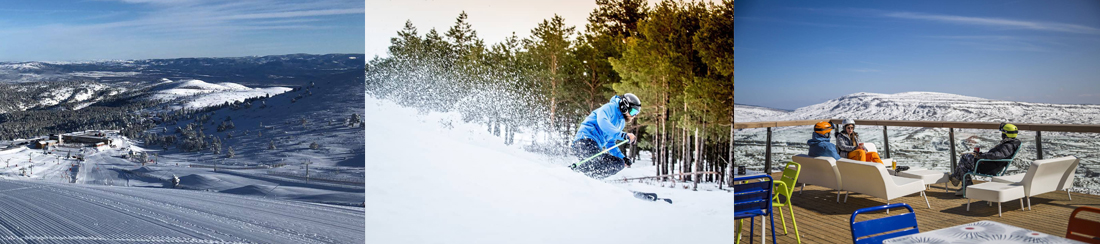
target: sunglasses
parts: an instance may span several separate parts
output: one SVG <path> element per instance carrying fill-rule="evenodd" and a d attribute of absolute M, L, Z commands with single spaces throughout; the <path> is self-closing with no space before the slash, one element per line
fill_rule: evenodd
<path fill-rule="evenodd" d="M 640 113 L 640 110 L 637 108 L 631 108 L 628 113 L 631 116 L 635 116 Z"/>

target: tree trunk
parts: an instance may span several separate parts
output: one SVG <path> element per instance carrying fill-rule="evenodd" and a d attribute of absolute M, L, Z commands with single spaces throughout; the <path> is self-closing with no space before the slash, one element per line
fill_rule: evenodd
<path fill-rule="evenodd" d="M 728 179 L 729 187 L 733 187 L 734 182 L 732 181 L 733 175 L 734 169 L 735 171 L 733 145 L 734 147 L 734 127 L 733 118 L 734 120 L 733 109 L 731 105 L 730 110 L 730 132 L 727 163 L 729 170 L 726 178 Z"/>
<path fill-rule="evenodd" d="M 551 134 L 556 129 L 555 125 L 555 120 L 557 89 L 557 55 L 551 55 L 551 61 L 550 66 L 551 76 L 550 81 L 551 85 L 549 123 L 550 129 L 548 130 Z"/>
<path fill-rule="evenodd" d="M 589 85 L 589 95 L 587 100 L 589 111 L 595 110 L 596 106 L 596 102 L 595 97 L 596 98 L 598 94 L 599 84 L 597 76 L 597 71 L 595 67 L 595 62 L 589 62 L 589 69 L 591 72 L 591 79 Z"/>
<path fill-rule="evenodd" d="M 672 141 L 670 137 L 670 132 L 667 125 L 669 120 L 669 113 L 670 98 L 668 90 L 669 85 L 668 83 L 667 76 L 662 76 L 662 96 L 661 101 L 662 133 L 662 156 L 661 160 L 664 162 L 665 174 L 671 174 L 673 167 L 669 153 L 671 150 L 669 143 Z"/>
<path fill-rule="evenodd" d="M 700 159 L 705 166 L 704 168 L 709 171 L 713 167 L 709 167 L 708 161 L 705 156 L 707 151 L 706 148 L 706 127 L 707 123 L 706 118 L 706 110 L 704 110 L 703 114 L 702 127 L 703 135 L 700 141 L 700 150 L 699 155 Z M 708 183 L 713 176 L 707 174 L 706 179 Z"/>
<path fill-rule="evenodd" d="M 689 154 L 687 151 L 689 147 L 688 134 L 688 130 L 685 125 L 685 127 L 681 128 L 681 135 L 680 156 L 679 154 L 681 163 L 680 167 L 681 173 L 688 172 L 690 169 L 689 161 L 690 162 L 689 158 Z M 681 177 L 681 182 L 687 182 L 688 178 L 686 177 Z"/>
<path fill-rule="evenodd" d="M 697 128 L 694 133 L 695 133 L 695 146 L 694 144 L 695 151 L 694 166 L 692 172 L 699 172 L 701 168 L 700 164 L 701 154 L 702 151 L 700 145 L 701 140 L 699 136 L 699 129 Z M 696 186 L 700 181 L 701 176 L 698 175 L 693 176 Z"/>

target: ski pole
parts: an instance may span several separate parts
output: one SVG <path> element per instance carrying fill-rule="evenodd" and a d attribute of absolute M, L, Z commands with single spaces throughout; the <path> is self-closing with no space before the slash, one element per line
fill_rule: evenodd
<path fill-rule="evenodd" d="M 623 140 L 625 141 L 619 143 L 600 152 L 581 161 L 576 163 L 572 164 L 572 167 L 576 167 L 594 158 L 610 151 L 611 149 L 616 148 L 630 141 L 628 140 Z"/>

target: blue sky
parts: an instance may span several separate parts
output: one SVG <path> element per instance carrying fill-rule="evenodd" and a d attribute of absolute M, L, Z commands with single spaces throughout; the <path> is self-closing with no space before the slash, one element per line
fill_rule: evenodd
<path fill-rule="evenodd" d="M 331 1 L 327 0 L 297 1 L 269 0 L 241 0 L 227 1 L 205 0 L 90 0 L 46 1 L 3 1 L 0 5 L 0 61 L 62 61 L 191 57 L 220 57 L 298 53 L 364 53 L 364 2 L 356 0 Z"/>
<path fill-rule="evenodd" d="M 941 92 L 995 99 L 1030 102 L 1079 104 L 1100 104 L 1100 1 L 754 1 L 738 1 L 735 23 L 737 69 L 735 103 L 786 109 L 794 109 L 858 92 L 893 93 L 912 91 Z"/>

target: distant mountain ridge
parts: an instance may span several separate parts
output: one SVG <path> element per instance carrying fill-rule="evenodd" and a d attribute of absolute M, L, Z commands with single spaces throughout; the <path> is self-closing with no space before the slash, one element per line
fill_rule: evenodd
<path fill-rule="evenodd" d="M 836 119 L 881 120 L 950 121 L 999 122 L 1071 124 L 1100 124 L 1100 105 L 1083 105 L 1036 103 L 997 100 L 937 92 L 908 92 L 892 94 L 885 94 L 860 92 L 844 96 L 821 103 L 799 108 L 790 112 L 768 108 L 735 104 L 735 122 L 824 119 L 831 118 Z"/>
<path fill-rule="evenodd" d="M 83 80 L 109 83 L 114 82 L 139 82 L 164 78 L 180 79 L 187 78 L 201 78 L 205 80 L 231 80 L 236 83 L 248 86 L 266 86 L 273 85 L 286 86 L 303 85 L 332 71 L 365 70 L 365 54 L 288 54 L 286 55 L 252 56 L 244 57 L 188 58 L 67 62 L 43 62 L 39 61 L 19 62 L 0 62 L 0 83 L 18 83 L 48 81 L 62 81 Z"/>

